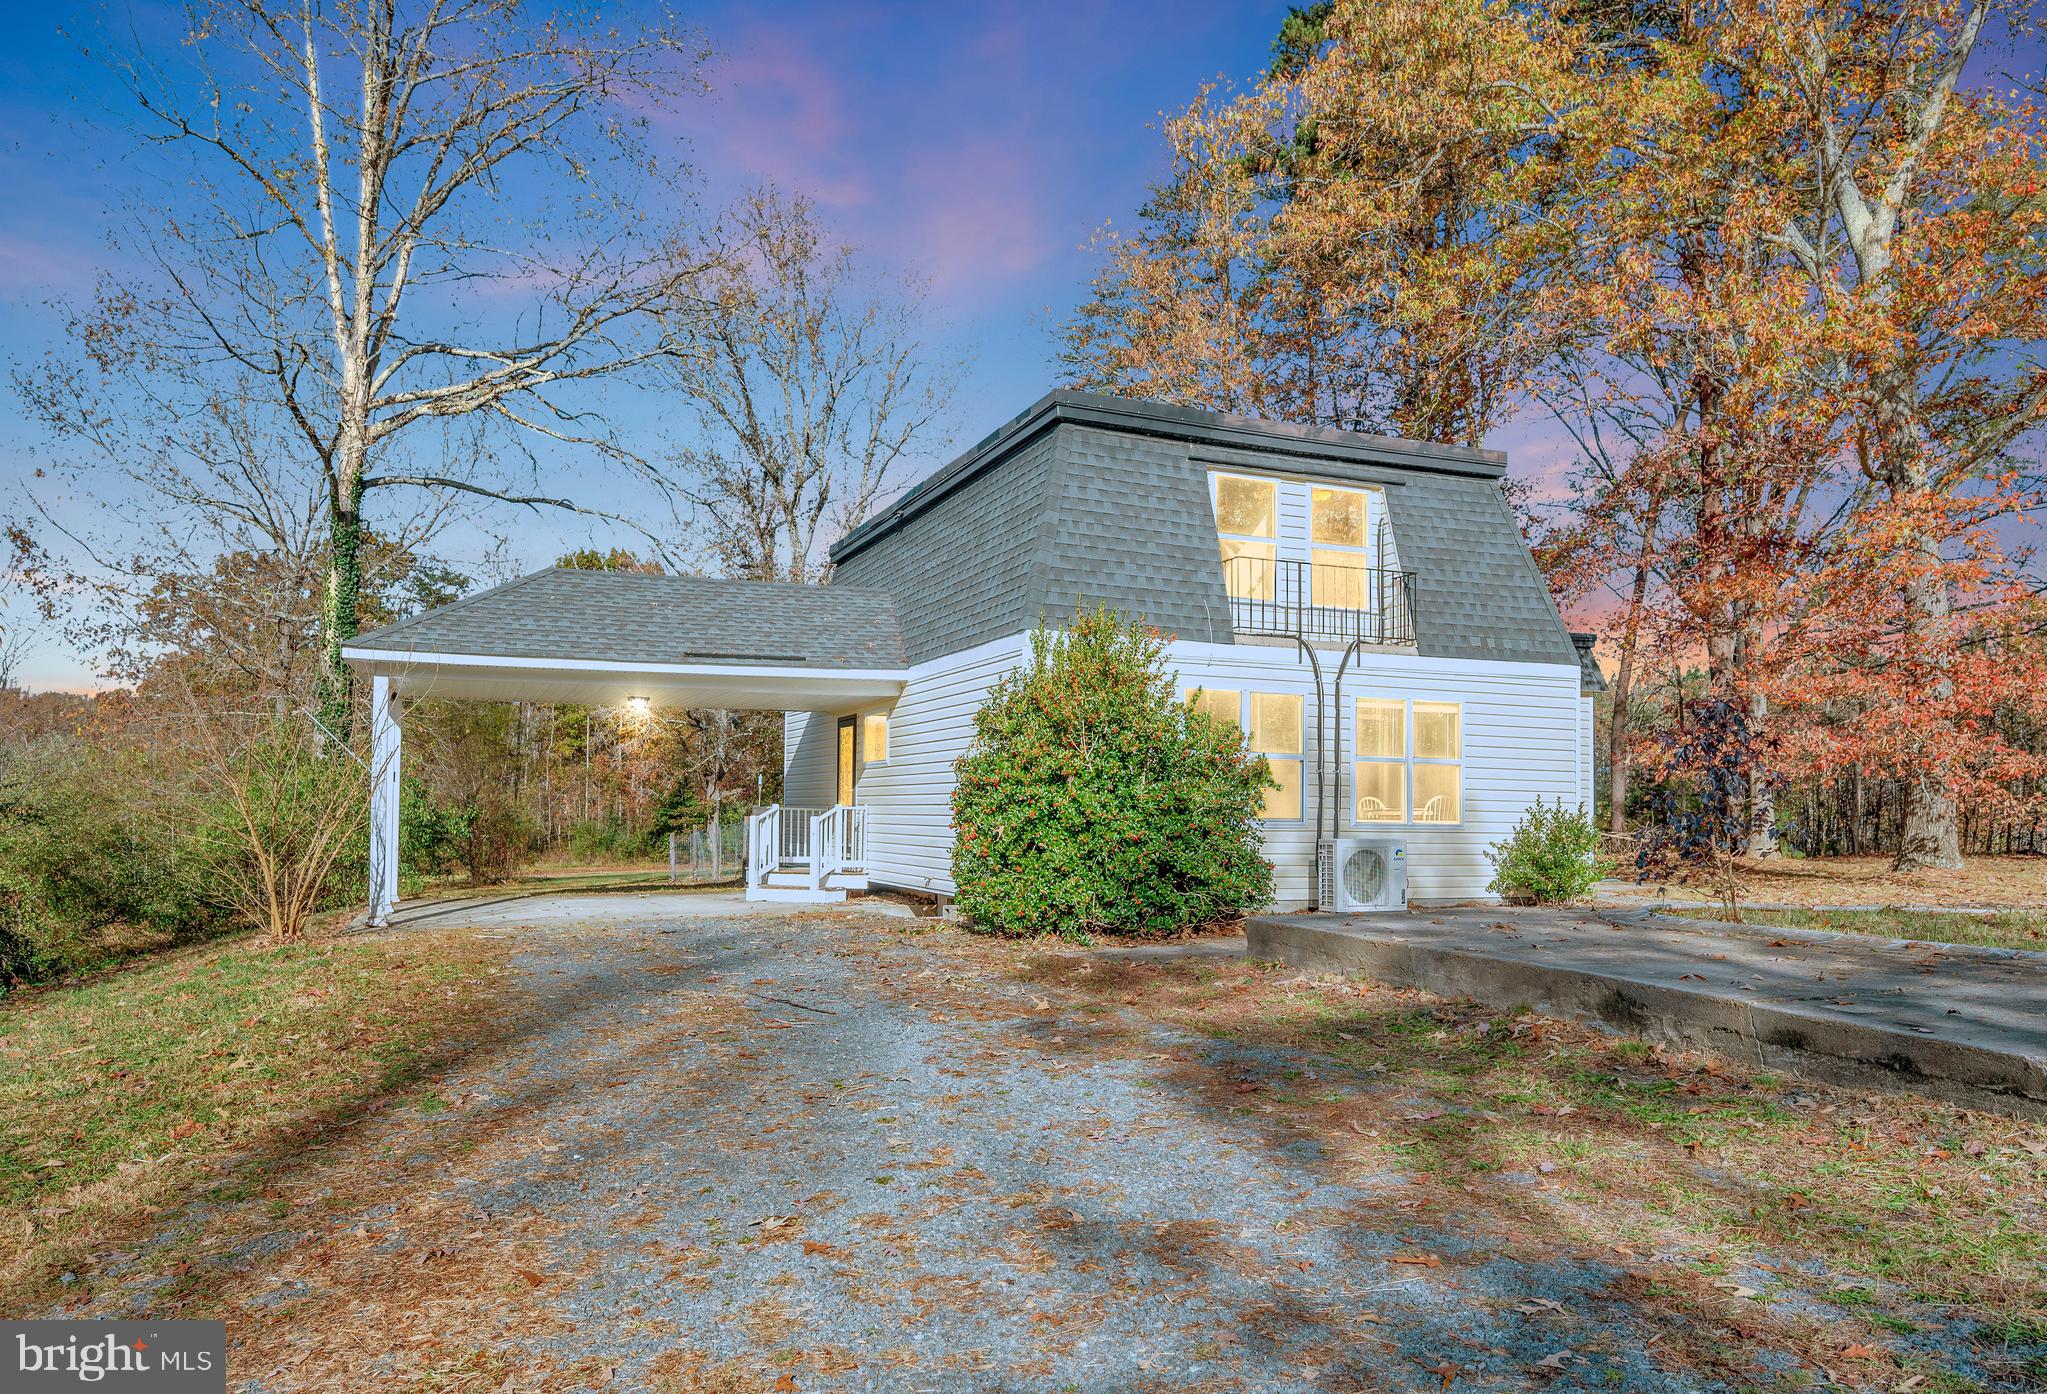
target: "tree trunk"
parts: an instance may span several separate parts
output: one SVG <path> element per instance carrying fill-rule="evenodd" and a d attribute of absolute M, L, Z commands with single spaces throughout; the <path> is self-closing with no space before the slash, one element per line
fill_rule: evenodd
<path fill-rule="evenodd" d="M 1893 869 L 1958 868 L 1962 865 L 1956 804 L 1944 781 L 1934 776 L 1922 775 L 1908 781 L 1905 787 L 1903 817 L 1898 850 Z"/>
<path fill-rule="evenodd" d="M 1905 775 L 1901 829 L 1894 870 L 1961 867 L 1957 803 L 1940 749 L 1919 750 L 1919 769 Z M 1927 670 L 1927 695 L 1938 711 L 1953 698 L 1954 687 L 1946 645 L 1950 600 L 1942 570 L 1939 538 L 1919 528 L 1906 544 L 1914 552 L 1917 565 L 1905 582 L 1902 594 L 1906 609 L 1904 641 L 1910 659 Z M 1926 495 L 1929 485 L 1917 427 L 1919 402 L 1917 375 L 1908 364 L 1878 377 L 1875 382 L 1876 416 L 1887 486 L 1895 500 Z M 1937 747 L 1941 742 L 1937 722 L 1923 739 Z"/>
<path fill-rule="evenodd" d="M 341 650 L 357 634 L 362 575 L 362 519 L 363 477 L 360 463 L 343 469 L 341 479 L 330 493 L 329 551 L 322 605 L 322 642 L 319 693 L 322 723 L 332 738 L 345 738 L 352 716 L 352 673 Z"/>
<path fill-rule="evenodd" d="M 1780 850 L 1775 822 L 1776 809 L 1775 792 L 1764 770 L 1751 770 L 1751 793 L 1746 854 L 1755 858 L 1769 858 L 1778 855 Z M 1765 697 L 1758 693 L 1749 697 L 1749 717 L 1752 730 L 1759 731 L 1767 717 L 1768 703 Z"/>
<path fill-rule="evenodd" d="M 1608 734 L 1609 758 L 1609 835 L 1617 839 L 1625 836 L 1627 831 L 1626 807 L 1630 769 L 1628 738 L 1630 727 L 1630 702 L 1639 643 L 1640 625 L 1651 568 L 1651 559 L 1657 519 L 1653 514 L 1644 521 L 1642 543 L 1631 588 L 1619 666 L 1610 695 L 1611 705 Z"/>

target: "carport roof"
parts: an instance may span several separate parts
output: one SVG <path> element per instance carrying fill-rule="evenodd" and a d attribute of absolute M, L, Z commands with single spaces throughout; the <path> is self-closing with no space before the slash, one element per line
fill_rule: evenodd
<path fill-rule="evenodd" d="M 906 660 L 893 600 L 881 589 L 554 568 L 541 571 L 358 636 L 346 645 L 347 656 L 359 662 L 387 663 L 446 658 L 526 659 L 543 668 L 551 661 L 602 660 L 610 664 L 873 670 L 901 669 Z"/>

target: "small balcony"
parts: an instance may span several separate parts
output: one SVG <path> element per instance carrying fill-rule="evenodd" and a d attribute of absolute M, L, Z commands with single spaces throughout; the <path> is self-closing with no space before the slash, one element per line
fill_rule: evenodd
<path fill-rule="evenodd" d="M 1400 646 L 1414 644 L 1412 613 L 1412 572 L 1237 555 L 1224 563 L 1232 626 L 1239 635 L 1298 638 L 1306 640 Z"/>

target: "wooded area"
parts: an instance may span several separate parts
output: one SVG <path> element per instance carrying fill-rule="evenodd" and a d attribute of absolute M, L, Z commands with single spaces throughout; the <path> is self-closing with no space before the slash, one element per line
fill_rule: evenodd
<path fill-rule="evenodd" d="M 1902 867 L 1952 865 L 1965 851 L 2039 853 L 2047 804 L 2047 615 L 2036 558 L 2047 275 L 2040 92 L 2005 79 L 1998 56 L 2035 24 L 2029 6 L 1940 0 L 1809 6 L 1399 0 L 1295 9 L 1255 82 L 1203 89 L 1165 126 L 1170 169 L 1132 226 L 1102 235 L 1101 274 L 1061 333 L 1059 368 L 1079 387 L 1467 446 L 1537 423 L 1571 447 L 1561 474 L 1521 470 L 1512 496 L 1562 606 L 1603 635 L 1601 787 L 1609 834 L 1654 857 L 1888 852 Z M 353 634 L 552 558 L 457 571 L 439 543 L 514 509 L 601 523 L 626 545 L 570 553 L 562 563 L 815 581 L 830 542 L 906 484 L 905 464 L 942 444 L 954 379 L 929 357 L 923 287 L 874 274 L 798 193 L 764 187 L 701 217 L 682 142 L 709 48 L 676 24 L 538 15 L 512 2 L 308 8 L 198 3 L 182 44 L 109 49 L 138 170 L 114 267 L 65 316 L 64 348 L 14 372 L 18 404 L 43 431 L 45 468 L 8 501 L 6 582 L 49 639 L 89 654 L 115 689 L 0 701 L 0 976 L 57 972 L 241 918 L 287 937 L 361 882 L 363 720 L 340 649 Z M 530 857 L 639 858 L 666 831 L 778 792 L 780 725 L 772 715 L 425 704 L 408 717 L 407 874 L 496 880 Z M 43 507 L 59 491 L 95 504 L 87 524 Z M 0 634 L 0 683 L 26 637 Z M 648 400 L 684 434 L 643 425 Z M 150 180 L 184 191 L 167 212 Z"/>

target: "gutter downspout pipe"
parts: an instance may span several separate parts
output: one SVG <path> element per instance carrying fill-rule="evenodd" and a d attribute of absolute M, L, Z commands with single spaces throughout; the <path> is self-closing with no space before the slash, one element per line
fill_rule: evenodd
<path fill-rule="evenodd" d="M 1315 787 L 1315 838 L 1318 857 L 1323 824 L 1325 776 L 1322 739 L 1324 720 L 1325 695 L 1323 675 L 1319 659 L 1314 650 L 1300 635 L 1295 634 L 1296 642 L 1301 652 L 1307 659 L 1314 673 L 1316 696 L 1317 748 L 1317 777 Z M 1315 879 L 1311 871 L 1311 882 Z M 1312 892 L 1311 899 L 1317 898 Z"/>
<path fill-rule="evenodd" d="M 1317 763 L 1326 763 L 1331 777 L 1340 789 L 1340 753 L 1342 720 L 1341 695 L 1343 677 L 1352 660 L 1360 652 L 1361 639 L 1353 639 L 1347 647 L 1336 673 L 1334 681 L 1333 707 L 1331 727 L 1334 739 L 1331 746 L 1325 748 L 1329 758 Z M 1333 840 L 1341 825 L 1336 808 L 1332 805 L 1328 836 Z M 1318 843 L 1322 835 L 1318 806 Z M 1318 805 L 1321 801 L 1318 789 Z M 1318 721 L 1318 740 L 1320 734 Z"/>

